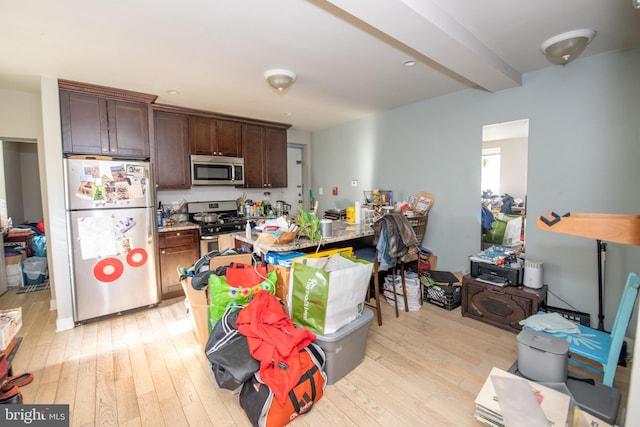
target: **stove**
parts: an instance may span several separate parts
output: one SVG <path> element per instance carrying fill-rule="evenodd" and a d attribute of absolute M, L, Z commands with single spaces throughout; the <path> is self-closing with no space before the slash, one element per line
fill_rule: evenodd
<path fill-rule="evenodd" d="M 244 230 L 246 223 L 246 219 L 238 214 L 236 200 L 226 201 L 192 202 L 187 204 L 187 209 L 189 221 L 199 225 L 200 235 L 200 257 L 210 252 L 221 250 L 219 242 L 221 236 L 231 233 Z M 200 218 L 208 214 L 215 214 L 217 220 L 205 222 Z M 221 245 L 227 247 L 229 246 Z"/>
<path fill-rule="evenodd" d="M 187 209 L 190 221 L 199 225 L 201 238 L 244 230 L 246 222 L 246 218 L 238 216 L 235 199 L 231 201 L 192 202 L 187 204 Z M 200 216 L 207 216 L 207 214 L 214 214 L 218 218 L 214 221 L 210 221 L 206 222 L 196 218 Z"/>

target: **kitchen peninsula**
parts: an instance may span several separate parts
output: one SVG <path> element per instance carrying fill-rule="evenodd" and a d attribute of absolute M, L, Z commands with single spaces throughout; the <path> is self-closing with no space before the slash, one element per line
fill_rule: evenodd
<path fill-rule="evenodd" d="M 297 251 L 306 252 L 314 252 L 319 245 L 321 250 L 341 246 L 351 246 L 355 247 L 372 246 L 372 239 L 374 231 L 370 224 L 352 224 L 341 221 L 333 221 L 332 226 L 332 236 L 324 238 L 319 242 L 313 242 L 304 236 L 299 236 L 289 243 L 285 244 L 274 244 L 266 239 L 262 239 L 254 232 L 249 240 L 243 233 L 236 233 L 233 235 L 237 242 L 236 246 L 240 246 L 244 243 L 256 248 L 262 253 L 273 252 Z"/>

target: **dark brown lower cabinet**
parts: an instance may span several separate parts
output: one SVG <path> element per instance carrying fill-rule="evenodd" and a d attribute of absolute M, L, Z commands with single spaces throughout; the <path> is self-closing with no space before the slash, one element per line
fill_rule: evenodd
<path fill-rule="evenodd" d="M 187 268 L 199 259 L 199 233 L 197 228 L 192 230 L 166 231 L 159 232 L 159 261 L 161 288 L 162 300 L 184 295 L 184 293 L 179 279 L 178 268 L 179 266 Z"/>
<path fill-rule="evenodd" d="M 536 313 L 546 304 L 547 290 L 547 284 L 538 290 L 521 286 L 517 287 L 511 286 L 500 287 L 479 281 L 468 275 L 463 277 L 462 286 L 462 315 L 514 332 L 520 332 L 522 328 L 520 321 Z"/>

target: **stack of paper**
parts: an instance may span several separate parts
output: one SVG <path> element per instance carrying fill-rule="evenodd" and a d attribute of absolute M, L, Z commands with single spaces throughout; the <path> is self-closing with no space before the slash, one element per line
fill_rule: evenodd
<path fill-rule="evenodd" d="M 570 396 L 540 384 L 527 380 L 494 367 L 484 384 L 475 401 L 476 406 L 475 415 L 477 420 L 494 427 L 546 427 L 550 425 L 557 427 L 566 426 L 573 417 L 572 413 L 573 407 Z"/>

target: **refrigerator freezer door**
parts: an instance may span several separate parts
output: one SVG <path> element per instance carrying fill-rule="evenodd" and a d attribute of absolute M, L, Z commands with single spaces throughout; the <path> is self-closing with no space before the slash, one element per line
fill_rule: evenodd
<path fill-rule="evenodd" d="M 78 322 L 135 308 L 157 304 L 160 299 L 157 285 L 152 223 L 154 212 L 153 208 L 139 208 L 135 209 L 118 209 L 68 212 L 71 234 L 70 247 L 72 262 L 72 271 L 74 320 Z"/>
<path fill-rule="evenodd" d="M 152 180 L 150 163 L 137 161 L 110 161 L 87 159 L 65 159 L 65 171 L 66 197 L 65 202 L 67 210 L 101 209 L 146 207 L 153 206 L 152 193 L 150 186 Z"/>

